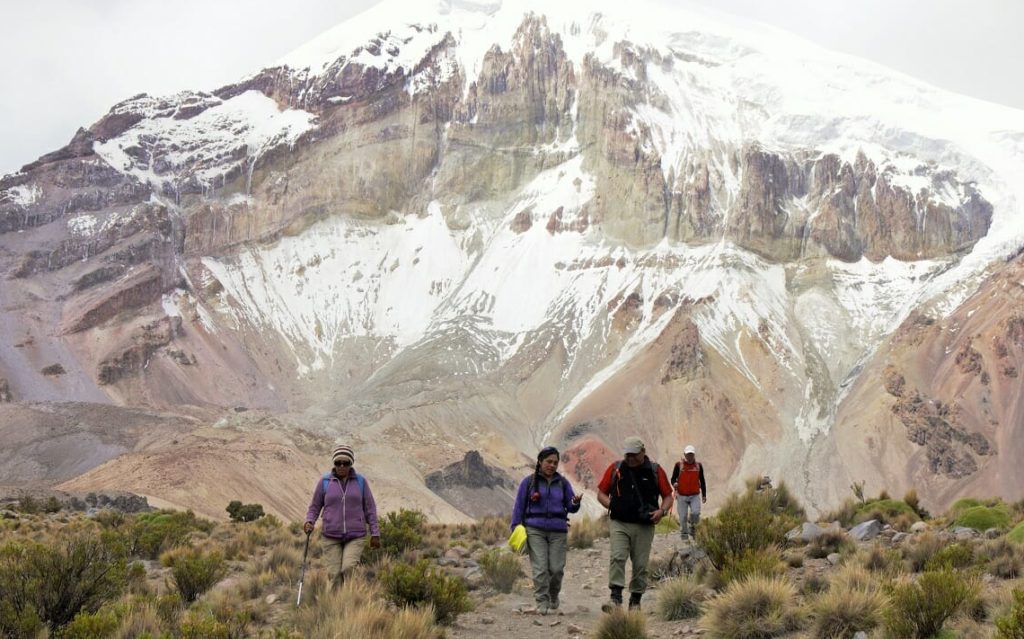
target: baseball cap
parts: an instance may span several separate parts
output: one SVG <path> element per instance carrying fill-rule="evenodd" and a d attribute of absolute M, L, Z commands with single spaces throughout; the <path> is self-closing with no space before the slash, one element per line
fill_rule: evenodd
<path fill-rule="evenodd" d="M 684 454 L 696 453 L 696 448 L 692 445 L 687 445 L 684 450 Z"/>
<path fill-rule="evenodd" d="M 624 445 L 623 452 L 626 454 L 637 454 L 643 451 L 645 448 L 644 442 L 638 437 L 633 436 L 625 438 Z"/>

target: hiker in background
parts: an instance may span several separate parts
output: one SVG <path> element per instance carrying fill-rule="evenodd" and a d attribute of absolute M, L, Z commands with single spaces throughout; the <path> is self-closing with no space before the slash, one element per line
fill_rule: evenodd
<path fill-rule="evenodd" d="M 354 454 L 351 447 L 339 444 L 332 452 L 333 468 L 317 482 L 303 528 L 307 535 L 312 533 L 316 521 L 322 512 L 321 540 L 327 572 L 335 587 L 340 586 L 351 571 L 359 562 L 368 534 L 371 548 L 380 548 L 380 535 L 375 502 L 370 487 L 363 476 L 358 474 L 354 467 Z"/>
<path fill-rule="evenodd" d="M 582 496 L 575 495 L 570 482 L 557 471 L 560 459 L 559 451 L 553 447 L 545 447 L 539 452 L 534 472 L 520 483 L 511 518 L 511 528 L 523 523 L 527 532 L 527 548 L 531 563 L 537 610 L 541 615 L 560 608 L 559 596 L 565 567 L 567 547 L 568 514 L 579 512 Z"/>
<path fill-rule="evenodd" d="M 695 460 L 696 448 L 692 445 L 687 445 L 684 450 L 683 458 L 674 465 L 671 481 L 676 491 L 677 515 L 679 519 L 681 540 L 687 541 L 690 536 L 696 537 L 696 527 L 699 522 L 702 503 L 706 503 L 706 485 L 703 465 Z"/>
<path fill-rule="evenodd" d="M 625 585 L 625 564 L 628 557 L 633 565 L 629 584 L 630 594 L 629 609 L 639 609 L 642 596 L 647 587 L 647 568 L 656 524 L 671 511 L 673 490 L 663 469 L 647 457 L 644 442 L 638 437 L 627 437 L 624 443 L 624 459 L 610 464 L 598 486 L 598 501 L 610 511 L 610 548 L 609 577 L 610 601 L 601 607 L 607 613 L 622 605 L 622 596 Z"/>

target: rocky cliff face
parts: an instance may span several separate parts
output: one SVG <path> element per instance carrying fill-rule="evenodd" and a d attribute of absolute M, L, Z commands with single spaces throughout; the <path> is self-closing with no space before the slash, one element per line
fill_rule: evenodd
<path fill-rule="evenodd" d="M 660 456 L 675 457 L 684 440 L 699 444 L 716 485 L 752 474 L 794 476 L 797 489 L 823 507 L 850 481 L 814 479 L 844 445 L 864 454 L 895 438 L 877 472 L 880 483 L 912 481 L 932 500 L 947 500 L 973 477 L 994 477 L 1021 412 L 1014 307 L 977 292 L 1012 286 L 1013 265 L 990 270 L 1024 242 L 1022 210 L 1024 116 L 946 94 L 820 51 L 787 46 L 692 14 L 619 16 L 611 5 L 584 16 L 526 1 L 469 6 L 455 1 L 390 9 L 388 3 L 323 36 L 271 68 L 216 91 L 127 99 L 61 149 L 0 180 L 0 379 L 0 400 L 100 402 L 158 410 L 258 408 L 312 417 L 307 428 L 334 436 L 365 437 L 407 455 L 422 472 L 476 449 L 492 464 L 516 468 L 548 441 L 567 447 L 577 478 L 588 484 L 627 433 L 640 432 Z M 968 342 L 930 335 L 970 306 L 989 323 Z M 857 440 L 868 414 L 889 424 L 866 441 Z"/>

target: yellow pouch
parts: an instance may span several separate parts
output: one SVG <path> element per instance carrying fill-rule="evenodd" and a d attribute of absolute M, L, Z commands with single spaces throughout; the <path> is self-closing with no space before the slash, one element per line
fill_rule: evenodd
<path fill-rule="evenodd" d="M 514 552 L 521 553 L 525 549 L 527 538 L 527 534 L 525 526 L 519 523 L 513 530 L 508 540 L 508 544 Z"/>

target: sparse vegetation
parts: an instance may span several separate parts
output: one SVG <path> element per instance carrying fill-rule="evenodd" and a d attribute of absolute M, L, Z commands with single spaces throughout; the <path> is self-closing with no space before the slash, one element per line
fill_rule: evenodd
<path fill-rule="evenodd" d="M 478 601 L 487 609 L 495 591 L 512 592 L 522 575 L 522 559 L 504 550 L 508 518 L 489 518 L 473 524 L 429 524 L 422 513 L 404 510 L 381 518 L 389 552 L 372 553 L 341 588 L 332 588 L 319 560 L 321 548 L 313 543 L 300 608 L 293 605 L 305 538 L 300 523 L 284 523 L 272 516 L 214 524 L 186 512 L 159 511 L 135 515 L 105 510 L 91 519 L 69 510 L 47 515 L 45 500 L 27 503 L 33 511 L 0 521 L 0 635 L 59 639 L 145 637 L 173 639 L 255 637 L 286 639 L 358 636 L 373 639 L 439 639 L 448 625 Z M 890 542 L 886 533 L 870 544 L 855 544 L 843 530 L 831 529 L 807 545 L 785 542 L 783 533 L 797 524 L 798 505 L 788 495 L 755 487 L 730 498 L 718 516 L 703 520 L 697 536 L 720 565 L 659 551 L 651 560 L 653 578 L 666 578 L 657 585 L 656 615 L 665 621 L 694 620 L 707 629 L 708 637 L 768 637 L 779 636 L 850 637 L 861 630 L 875 637 L 982 637 L 995 636 L 1020 638 L 1024 602 L 1010 592 L 1011 583 L 989 580 L 980 596 L 981 571 L 1007 580 L 1019 577 L 1024 554 L 1008 535 L 954 535 L 945 528 L 979 508 L 1018 512 L 996 501 L 967 500 L 929 524 L 930 529 Z M 57 560 L 66 568 L 81 564 L 61 546 L 69 539 L 88 538 L 114 551 L 110 586 L 82 605 L 72 603 L 70 590 L 37 577 L 52 574 Z M 590 636 L 646 637 L 642 615 L 603 615 Z M 607 521 L 579 519 L 569 531 L 574 547 L 589 547 L 607 531 Z M 847 557 L 836 566 L 819 560 L 833 551 Z M 884 495 L 853 504 L 884 506 Z M 573 581 L 568 582 L 566 601 L 575 601 Z M 473 577 L 471 560 L 479 563 L 482 579 Z M 41 570 L 35 557 L 48 556 L 51 563 Z M 912 494 L 902 501 L 919 512 Z M 13 594 L 27 584 L 28 598 Z M 164 566 L 148 561 L 156 553 Z M 529 596 L 522 590 L 508 601 Z M 464 572 L 476 588 L 471 594 Z M 908 568 L 922 574 L 902 574 Z"/>

